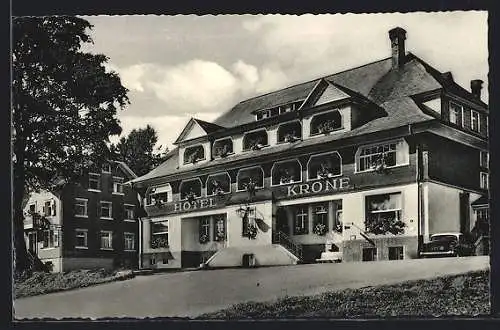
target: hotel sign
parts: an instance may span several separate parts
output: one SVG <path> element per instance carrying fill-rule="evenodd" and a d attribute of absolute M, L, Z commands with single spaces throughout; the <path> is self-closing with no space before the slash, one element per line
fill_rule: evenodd
<path fill-rule="evenodd" d="M 173 212 L 175 213 L 182 212 L 186 212 L 193 211 L 201 209 L 212 208 L 216 206 L 217 204 L 214 198 L 212 197 L 210 198 L 205 198 L 192 201 L 187 201 L 174 203 L 174 208 Z"/>
<path fill-rule="evenodd" d="M 320 194 L 328 192 L 335 192 L 340 190 L 344 190 L 350 187 L 350 177 L 343 177 L 341 178 L 329 179 L 307 183 L 291 185 L 287 187 L 287 197 L 294 197 L 304 195 L 316 194 Z"/>

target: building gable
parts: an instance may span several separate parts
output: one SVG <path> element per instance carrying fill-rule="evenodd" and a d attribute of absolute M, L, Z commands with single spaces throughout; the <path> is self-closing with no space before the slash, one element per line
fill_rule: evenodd
<path fill-rule="evenodd" d="M 191 118 L 177 139 L 174 144 L 177 144 L 183 141 L 185 141 L 195 139 L 207 135 L 207 133 L 203 127 L 193 118 Z"/>

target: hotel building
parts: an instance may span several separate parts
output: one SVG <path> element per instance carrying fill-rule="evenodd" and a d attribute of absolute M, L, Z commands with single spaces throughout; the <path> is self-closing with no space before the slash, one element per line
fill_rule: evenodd
<path fill-rule="evenodd" d="M 389 31 L 390 57 L 240 102 L 211 123 L 192 118 L 175 142 L 176 147 L 165 162 L 147 174 L 130 182 L 143 197 L 147 216 L 141 222 L 141 268 L 180 268 L 200 266 L 225 267 L 246 265 L 281 265 L 316 261 L 325 250 L 341 252 L 343 262 L 417 258 L 420 246 L 436 233 L 459 232 L 472 236 L 479 253 L 487 253 L 488 239 L 488 106 L 481 99 L 482 80 L 472 80 L 470 92 L 458 85 L 450 72 L 442 73 L 415 55 L 405 51 L 406 31 L 400 27 Z"/>

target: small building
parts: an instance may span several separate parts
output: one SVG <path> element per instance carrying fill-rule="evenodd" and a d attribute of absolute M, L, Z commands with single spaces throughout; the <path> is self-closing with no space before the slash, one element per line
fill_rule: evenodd
<path fill-rule="evenodd" d="M 79 269 L 102 268 L 110 269 L 119 267 L 136 268 L 138 264 L 138 253 L 139 239 L 137 213 L 139 202 L 137 193 L 123 183 L 137 177 L 124 162 L 109 161 L 103 166 L 102 170 L 89 172 L 82 175 L 79 182 L 61 184 L 59 189 L 31 193 L 24 208 L 26 241 L 29 252 L 36 254 L 43 263 L 51 265 L 52 271 L 57 272 Z M 40 216 L 33 216 L 34 212 Z"/>
<path fill-rule="evenodd" d="M 441 232 L 460 232 L 475 235 L 475 241 L 487 246 L 487 231 L 479 230 L 477 223 L 489 221 L 488 208 L 488 106 L 481 99 L 481 80 L 471 80 L 471 90 L 464 89 L 455 82 L 450 72 L 442 73 L 415 55 L 405 51 L 406 30 L 399 28 L 389 30 L 390 57 L 240 102 L 211 123 L 192 118 L 175 142 L 176 146 L 165 162 L 149 173 L 132 181 L 133 187 L 143 195 L 147 216 L 142 222 L 141 267 L 146 268 L 181 268 L 198 266 L 202 263 L 211 267 L 241 266 L 246 264 L 281 265 L 315 261 L 325 251 L 340 251 L 344 262 L 418 258 L 419 247 L 433 234 Z"/>

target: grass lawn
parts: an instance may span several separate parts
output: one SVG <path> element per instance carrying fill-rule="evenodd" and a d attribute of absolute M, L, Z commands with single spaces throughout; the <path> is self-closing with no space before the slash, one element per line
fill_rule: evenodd
<path fill-rule="evenodd" d="M 490 313 L 489 271 L 479 271 L 460 275 L 450 276 L 427 280 L 411 281 L 395 285 L 389 285 L 356 289 L 350 289 L 313 296 L 287 297 L 274 302 L 259 303 L 253 302 L 238 304 L 227 309 L 202 315 L 198 319 L 265 319 L 288 318 L 340 318 L 344 319 L 361 318 L 383 318 L 399 316 L 450 316 L 459 315 L 468 316 L 485 315 Z"/>
<path fill-rule="evenodd" d="M 36 272 L 30 277 L 14 281 L 14 297 L 17 298 L 37 295 L 60 291 L 86 287 L 102 283 L 128 279 L 134 276 L 131 272 L 127 272 L 107 271 L 103 269 L 98 270 L 84 270 L 72 271 L 64 273 L 50 273 Z"/>

